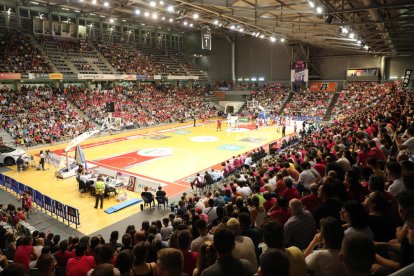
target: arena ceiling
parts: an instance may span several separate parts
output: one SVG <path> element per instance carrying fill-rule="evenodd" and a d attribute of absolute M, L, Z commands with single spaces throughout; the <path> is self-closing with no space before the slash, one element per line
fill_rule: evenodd
<path fill-rule="evenodd" d="M 153 21 L 152 24 L 172 24 L 172 27 L 187 28 L 199 28 L 204 24 L 208 24 L 212 27 L 213 33 L 249 35 L 262 39 L 267 39 L 275 43 L 299 43 L 313 46 L 374 53 L 384 55 L 405 55 L 414 53 L 414 0 L 408 0 L 261 0 L 133 0 L 42 0 L 37 2 L 56 7 L 62 7 L 78 9 L 82 12 L 91 12 L 105 14 L 110 17 L 123 18 L 140 22 L 144 20 Z"/>

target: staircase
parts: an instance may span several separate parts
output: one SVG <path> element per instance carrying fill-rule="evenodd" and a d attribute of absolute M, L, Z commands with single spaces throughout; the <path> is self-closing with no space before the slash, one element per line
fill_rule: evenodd
<path fill-rule="evenodd" d="M 2 143 L 7 146 L 15 146 L 15 144 L 14 140 L 10 134 L 5 130 L 4 129 L 0 129 L 0 144 Z"/>
<path fill-rule="evenodd" d="M 45 51 L 43 49 L 35 38 L 31 35 L 29 36 L 30 38 L 31 46 L 34 48 L 38 49 L 41 53 L 45 61 L 49 63 L 52 66 L 53 72 L 60 72 L 56 66 L 52 61 Z"/>
<path fill-rule="evenodd" d="M 288 103 L 289 103 L 293 96 L 295 92 L 289 92 L 289 93 L 284 101 L 281 106 L 279 111 L 277 112 L 280 114 L 282 113 Z"/>
<path fill-rule="evenodd" d="M 97 49 L 94 44 L 92 40 L 88 40 L 88 46 L 95 50 L 96 52 L 96 57 L 110 70 L 110 74 L 116 74 L 116 71 L 106 59 Z M 102 70 L 96 66 L 99 71 L 97 72 L 106 73 L 108 72 L 102 72 Z"/>
<path fill-rule="evenodd" d="M 331 100 L 326 112 L 323 118 L 323 121 L 329 121 L 331 117 L 332 113 L 331 115 L 332 110 L 336 103 L 338 98 L 339 98 L 340 93 L 338 92 L 336 93 L 335 93 Z"/>

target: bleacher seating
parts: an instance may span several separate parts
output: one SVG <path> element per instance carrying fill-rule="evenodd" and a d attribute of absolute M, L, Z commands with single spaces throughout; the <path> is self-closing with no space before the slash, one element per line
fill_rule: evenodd
<path fill-rule="evenodd" d="M 291 116 L 296 116 L 301 115 L 311 117 L 316 117 L 323 118 L 327 110 L 330 101 L 334 94 L 335 93 L 321 92 L 312 92 L 306 89 L 305 91 L 294 93 L 292 99 L 288 102 L 283 111 L 283 114 Z"/>

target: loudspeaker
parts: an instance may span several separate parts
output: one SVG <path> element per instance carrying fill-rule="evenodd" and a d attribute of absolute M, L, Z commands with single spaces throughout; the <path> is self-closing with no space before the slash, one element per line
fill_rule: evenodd
<path fill-rule="evenodd" d="M 113 113 L 115 111 L 115 107 L 114 102 L 107 102 L 106 104 L 105 111 L 108 112 Z"/>

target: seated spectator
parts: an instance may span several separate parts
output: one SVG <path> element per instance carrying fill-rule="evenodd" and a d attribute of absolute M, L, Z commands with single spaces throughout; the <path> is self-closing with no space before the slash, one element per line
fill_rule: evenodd
<path fill-rule="evenodd" d="M 217 252 L 212 242 L 208 241 L 201 245 L 200 250 L 197 261 L 197 265 L 193 272 L 192 276 L 200 276 L 205 269 L 211 266 L 216 262 L 217 258 Z"/>
<path fill-rule="evenodd" d="M 262 230 L 263 240 L 265 244 L 263 251 L 265 252 L 270 249 L 276 248 L 281 250 L 285 253 L 288 258 L 290 263 L 295 265 L 290 266 L 289 273 L 290 276 L 298 276 L 307 274 L 307 269 L 304 256 L 301 250 L 294 246 L 289 247 L 285 249 L 284 242 L 284 230 L 283 226 L 280 222 L 271 220 L 266 220 L 262 226 Z"/>
<path fill-rule="evenodd" d="M 295 246 L 302 250 L 304 250 L 312 239 L 316 231 L 316 227 L 315 222 L 312 215 L 309 211 L 303 209 L 303 206 L 300 200 L 296 199 L 292 199 L 289 203 L 289 208 L 292 215 L 287 221 L 284 225 L 285 246 Z"/>
<path fill-rule="evenodd" d="M 195 270 L 197 258 L 199 254 L 196 252 L 191 252 L 189 251 L 192 239 L 191 231 L 187 230 L 183 230 L 177 235 L 178 248 L 181 252 L 183 255 L 184 264 L 183 267 L 183 272 L 189 274 L 187 275 L 192 275 L 194 268 Z"/>
<path fill-rule="evenodd" d="M 156 198 L 161 198 L 165 200 L 168 205 L 168 198 L 165 191 L 162 190 L 162 186 L 160 186 L 159 185 L 158 190 L 156 193 Z"/>
<path fill-rule="evenodd" d="M 159 251 L 158 252 L 157 258 L 158 262 L 158 266 L 157 275 L 174 276 L 181 276 L 183 271 L 183 262 L 184 262 L 182 253 L 179 250 L 171 248 L 166 248 Z"/>
<path fill-rule="evenodd" d="M 120 276 L 130 276 L 132 272 L 134 257 L 130 250 L 123 250 L 125 251 L 121 251 L 117 256 L 115 263 L 115 269 L 116 267 L 119 271 L 120 272 Z"/>
<path fill-rule="evenodd" d="M 133 271 L 134 275 L 152 275 L 156 274 L 157 269 L 157 265 L 155 262 L 147 263 L 148 251 L 148 244 L 145 242 L 139 242 L 135 244 L 133 251 L 134 259 L 134 263 L 132 271 Z"/>
<path fill-rule="evenodd" d="M 283 197 L 279 197 L 273 207 L 267 212 L 267 216 L 274 220 L 278 220 L 280 223 L 285 224 L 290 217 L 291 213 L 288 208 L 288 203 L 287 199 Z"/>
<path fill-rule="evenodd" d="M 29 236 L 27 236 L 22 238 L 22 244 L 16 248 L 16 251 L 14 255 L 13 262 L 16 263 L 24 265 L 27 271 L 29 271 L 29 265 L 30 261 L 32 261 L 37 260 L 38 256 L 34 248 L 31 244 L 32 244 L 32 238 Z"/>
<path fill-rule="evenodd" d="M 252 264 L 253 271 L 257 271 L 258 266 L 255 247 L 252 240 L 248 237 L 241 235 L 240 222 L 235 218 L 230 218 L 227 222 L 227 228 L 234 234 L 235 238 L 235 247 L 232 254 L 234 258 L 240 259 L 244 259 L 250 262 L 251 266 Z"/>
<path fill-rule="evenodd" d="M 403 180 L 401 176 L 401 166 L 398 162 L 390 161 L 386 163 L 386 170 L 388 177 L 388 181 L 389 185 L 387 191 L 394 196 L 395 196 L 400 192 L 404 190 L 405 188 Z"/>
<path fill-rule="evenodd" d="M 343 208 L 340 213 L 342 221 L 346 222 L 347 229 L 345 231 L 345 236 L 351 233 L 358 232 L 367 236 L 372 241 L 374 237 L 372 231 L 368 225 L 368 214 L 366 210 L 362 205 L 362 204 L 354 200 L 344 202 Z"/>
<path fill-rule="evenodd" d="M 260 267 L 257 274 L 259 276 L 270 276 L 275 275 L 276 272 L 278 276 L 289 276 L 290 264 L 289 259 L 282 250 L 276 249 L 277 248 L 272 248 L 263 253 L 260 257 Z"/>
<path fill-rule="evenodd" d="M 322 203 L 321 199 L 318 196 L 318 185 L 314 183 L 310 185 L 310 190 L 311 194 L 303 197 L 301 200 L 302 203 L 307 210 L 313 214 L 317 207 L 319 207 Z"/>
<path fill-rule="evenodd" d="M 49 254 L 45 254 L 41 256 L 40 256 L 36 263 L 37 273 L 40 275 L 49 276 L 53 276 L 55 271 L 56 263 L 56 262 L 53 256 Z"/>
<path fill-rule="evenodd" d="M 231 275 L 250 276 L 254 276 L 254 271 L 249 261 L 242 259 L 237 259 L 231 254 L 235 247 L 235 237 L 233 233 L 229 230 L 223 227 L 214 234 L 214 247 L 216 248 L 218 256 L 217 262 L 204 270 L 201 275 L 204 276 L 224 276 Z"/>
<path fill-rule="evenodd" d="M 299 192 L 296 187 L 293 187 L 293 182 L 291 178 L 289 177 L 285 177 L 284 180 L 285 186 L 286 184 L 286 189 L 283 190 L 282 195 L 284 197 L 287 199 L 287 202 L 294 198 L 300 199 L 301 197 Z"/>
<path fill-rule="evenodd" d="M 147 185 L 146 187 L 145 185 L 143 193 L 142 191 L 141 194 L 141 198 L 145 198 L 149 200 L 147 201 L 152 201 L 152 204 L 155 205 L 155 200 L 154 195 L 150 192 L 147 190 L 149 189 Z"/>
<path fill-rule="evenodd" d="M 364 235 L 359 233 L 351 233 L 344 237 L 340 254 L 340 259 L 345 268 L 346 275 L 367 275 L 365 276 L 371 275 L 371 267 L 375 261 L 375 248 L 373 242 L 368 238 Z"/>
<path fill-rule="evenodd" d="M 340 262 L 339 255 L 344 234 L 343 228 L 337 220 L 331 217 L 326 217 L 321 220 L 321 228 L 320 233 L 316 234 L 312 241 L 309 244 L 306 250 L 304 251 L 305 259 L 309 271 L 311 271 L 312 275 L 319 276 L 325 276 L 333 275 L 344 276 L 345 272 L 344 268 Z M 322 248 L 318 250 L 314 250 L 319 244 L 323 244 Z"/>
<path fill-rule="evenodd" d="M 88 256 L 86 255 L 87 249 L 87 245 L 83 243 L 78 243 L 75 248 L 75 252 L 76 256 L 71 258 L 67 261 L 66 274 L 68 276 L 86 276 L 87 274 L 90 270 L 95 268 L 95 260 L 93 256 Z"/>
<path fill-rule="evenodd" d="M 329 217 L 335 217 L 339 222 L 340 218 L 341 206 L 341 202 L 335 198 L 333 198 L 334 192 L 334 188 L 332 184 L 325 184 L 318 187 L 318 197 L 321 199 L 322 203 L 320 206 L 315 209 L 314 216 L 315 221 L 319 230 L 319 223 L 322 218 Z"/>
<path fill-rule="evenodd" d="M 208 233 L 207 224 L 204 220 L 200 219 L 196 221 L 195 226 L 200 236 L 192 241 L 191 246 L 191 252 L 197 252 L 198 254 L 200 246 L 207 241 L 213 241 L 213 235 L 211 235 Z"/>

